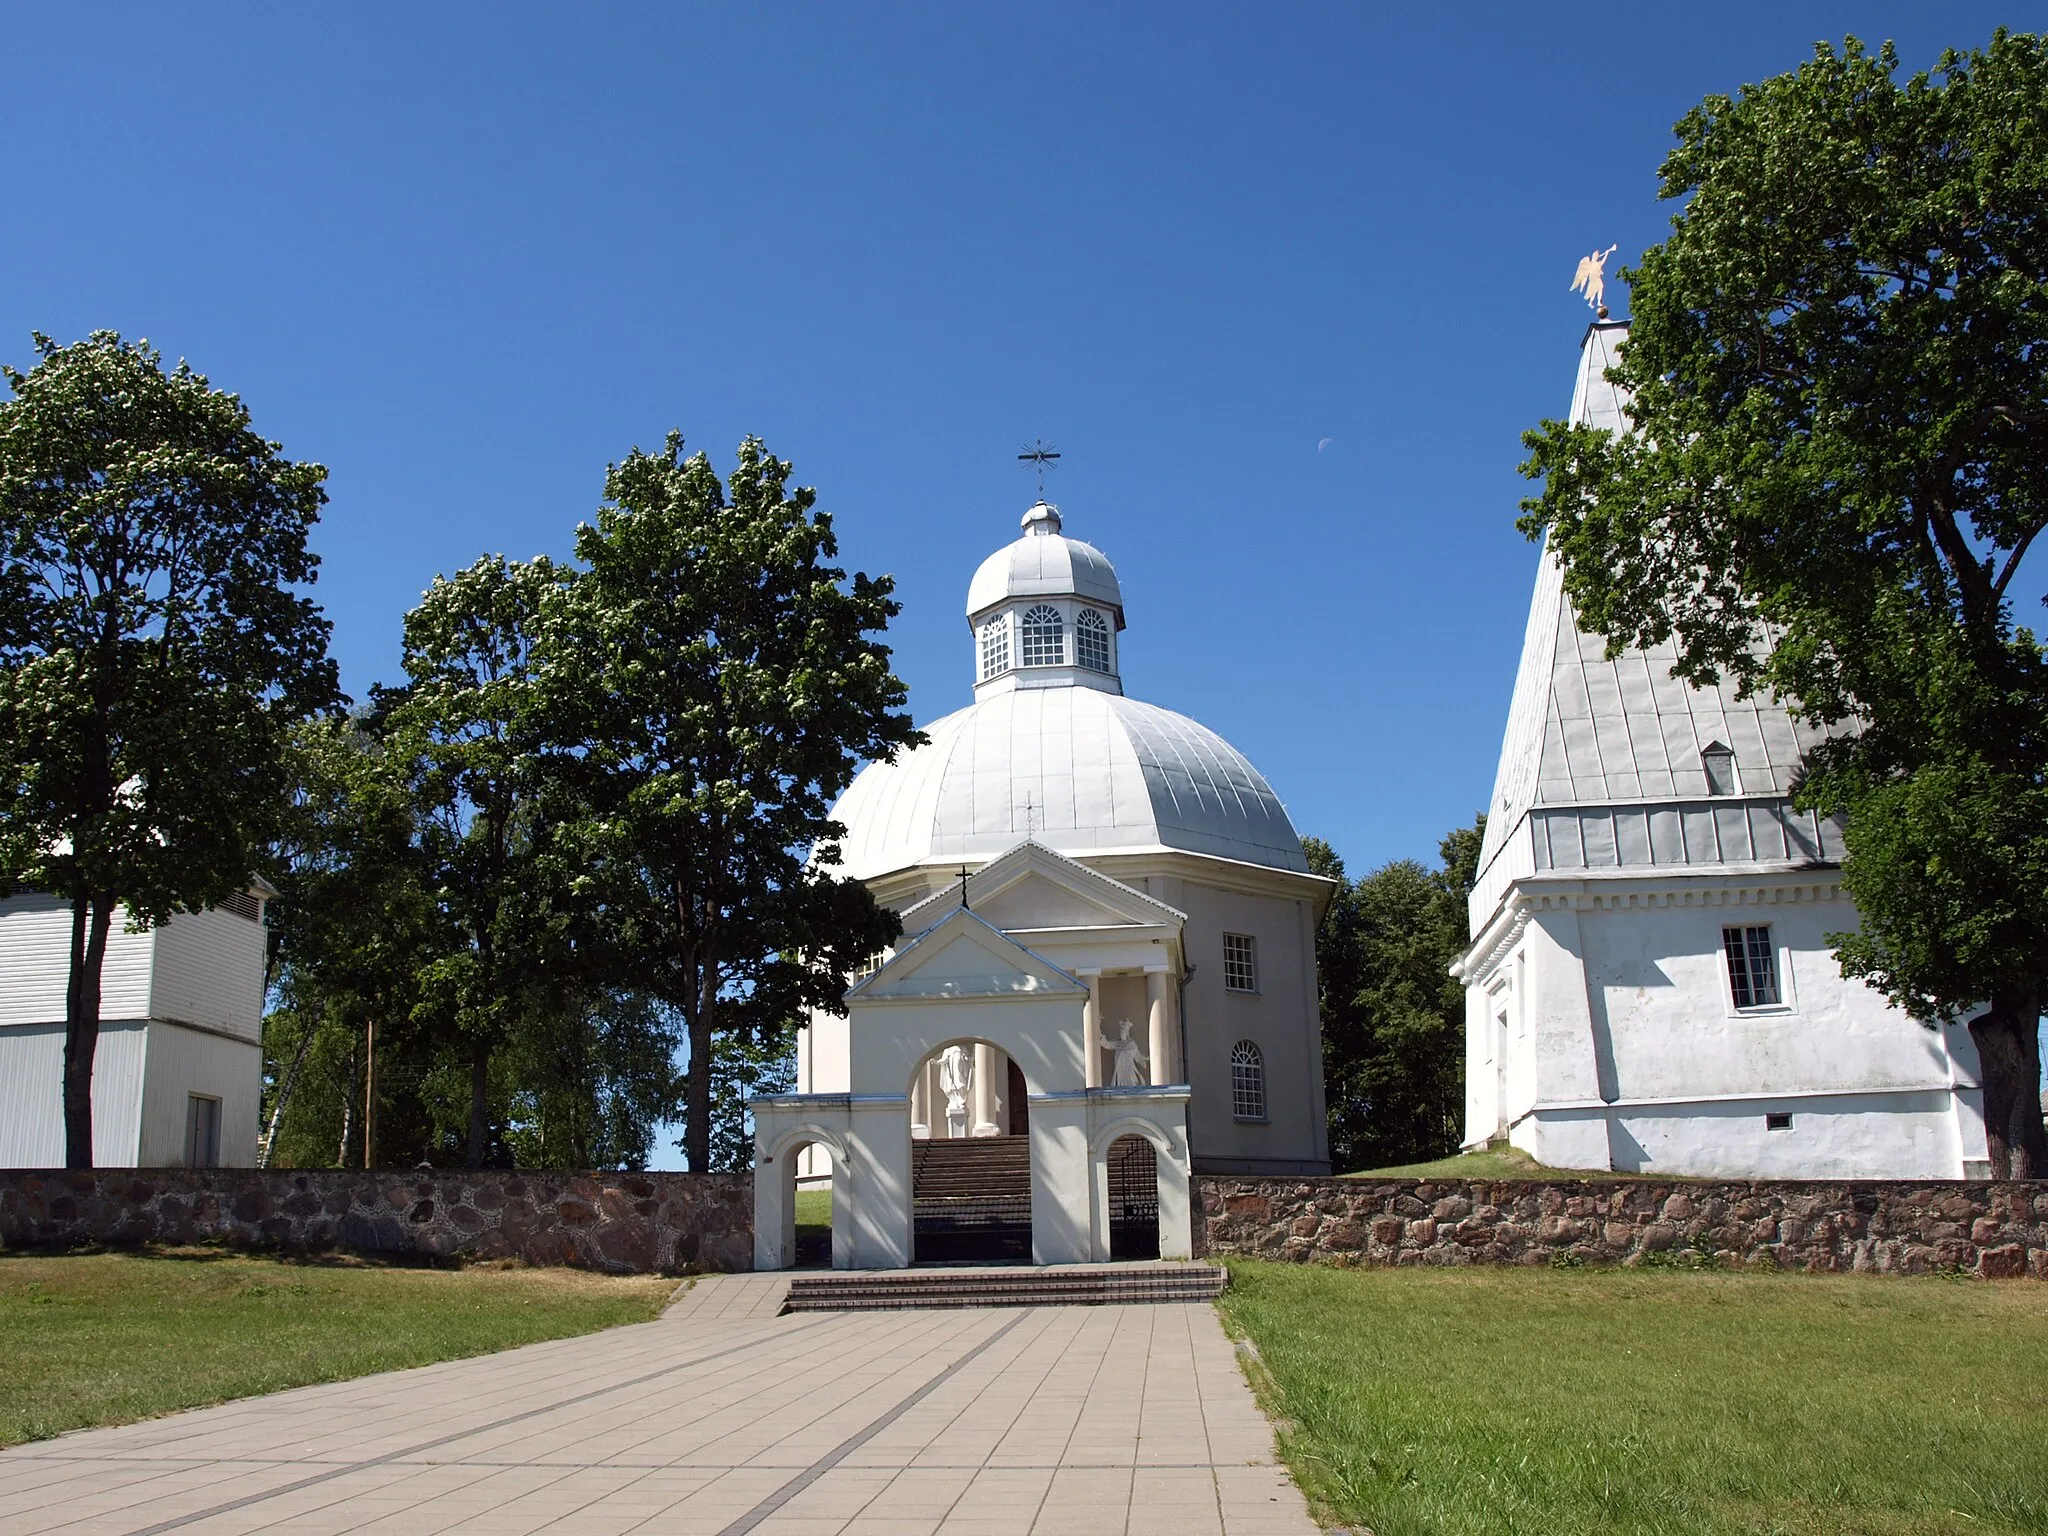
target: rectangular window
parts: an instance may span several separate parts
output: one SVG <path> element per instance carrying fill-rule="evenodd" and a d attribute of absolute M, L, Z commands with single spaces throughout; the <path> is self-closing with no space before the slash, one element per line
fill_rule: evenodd
<path fill-rule="evenodd" d="M 1766 1115 L 1767 1130 L 1792 1130 L 1793 1118 L 1789 1112 L 1771 1112 Z"/>
<path fill-rule="evenodd" d="M 1226 933 L 1224 937 L 1224 983 L 1227 990 L 1249 993 L 1258 992 L 1255 940 L 1252 936 Z"/>
<path fill-rule="evenodd" d="M 188 1111 L 186 1137 L 186 1166 L 196 1168 L 211 1168 L 219 1166 L 220 1114 L 220 1099 L 195 1094 L 188 1096 Z"/>
<path fill-rule="evenodd" d="M 1738 1009 L 1780 1005 L 1781 997 L 1776 959 L 1769 926 L 1724 927 L 1724 941 L 1734 1005 Z"/>

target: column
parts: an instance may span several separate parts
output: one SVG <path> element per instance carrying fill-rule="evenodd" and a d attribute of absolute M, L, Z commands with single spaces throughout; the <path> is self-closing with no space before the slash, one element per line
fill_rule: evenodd
<path fill-rule="evenodd" d="M 910 1093 L 910 1115 L 913 1138 L 921 1132 L 928 1136 L 930 1126 L 926 1088 L 927 1069 L 921 1066 L 912 1081 Z"/>
<path fill-rule="evenodd" d="M 1101 980 L 1099 972 L 1084 977 L 1089 993 L 1084 1005 L 1083 1024 L 1084 1081 L 1088 1088 L 1101 1087 Z"/>
<path fill-rule="evenodd" d="M 1169 1037 L 1167 996 L 1170 979 L 1165 971 L 1147 971 L 1146 976 L 1148 1011 L 1148 1047 L 1150 1082 L 1154 1085 L 1164 1085 L 1174 1082 Z"/>
<path fill-rule="evenodd" d="M 976 1044 L 973 1050 L 972 1117 L 970 1132 L 973 1136 L 988 1136 L 997 1134 L 995 1096 L 998 1053 L 994 1047 L 986 1044 Z"/>

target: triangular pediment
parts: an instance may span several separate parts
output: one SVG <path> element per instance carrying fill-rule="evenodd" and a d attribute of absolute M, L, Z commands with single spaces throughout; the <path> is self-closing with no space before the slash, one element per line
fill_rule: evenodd
<path fill-rule="evenodd" d="M 849 1005 L 911 999 L 1083 995 L 1087 989 L 1078 979 L 1017 943 L 976 913 L 959 907 L 904 945 L 889 961 L 847 993 Z"/>
<path fill-rule="evenodd" d="M 1027 839 L 969 878 L 967 896 L 973 912 L 1003 931 L 1102 929 L 1165 929 L 1178 932 L 1186 915 L 1151 896 Z M 957 885 L 912 907 L 904 914 L 906 926 L 914 926 L 919 915 L 959 902 L 961 894 Z"/>

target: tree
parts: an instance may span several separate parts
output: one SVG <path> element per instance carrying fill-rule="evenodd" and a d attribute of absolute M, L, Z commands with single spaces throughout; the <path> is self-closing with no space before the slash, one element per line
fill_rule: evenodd
<path fill-rule="evenodd" d="M 292 784 L 285 827 L 263 867 L 279 894 L 267 910 L 267 996 L 276 1003 L 265 1018 L 266 1130 L 259 1149 L 259 1165 L 275 1162 L 286 1119 L 309 1069 L 326 1085 L 319 1134 L 311 1139 L 296 1126 L 288 1140 L 303 1161 L 318 1146 L 336 1148 L 335 1162 L 344 1159 L 353 1131 L 358 1066 L 375 1081 L 370 1049 L 382 1024 L 384 1057 L 418 1002 L 417 973 L 428 957 L 431 908 L 415 836 L 417 821 L 404 767 L 387 748 L 384 722 L 371 711 L 304 721 L 291 735 Z"/>
<path fill-rule="evenodd" d="M 1430 1160 L 1456 1151 L 1462 1122 L 1464 1066 L 1464 994 L 1447 969 L 1467 945 L 1466 897 L 1475 879 L 1485 817 L 1471 827 L 1456 829 L 1439 844 L 1444 867 L 1433 871 L 1412 860 L 1394 860 L 1353 883 L 1336 853 L 1320 839 L 1303 839 L 1312 871 L 1340 883 L 1318 933 L 1317 948 L 1330 1141 L 1333 1164 L 1346 1170 Z"/>
<path fill-rule="evenodd" d="M 285 737 L 292 723 L 338 698 L 325 621 L 301 591 L 317 574 L 306 538 L 324 500 L 322 467 L 290 461 L 251 429 L 247 407 L 183 364 L 166 373 L 155 350 L 102 331 L 68 347 L 37 334 L 38 364 L 27 374 L 5 369 L 14 397 L 0 404 L 0 890 L 28 887 L 55 894 L 72 906 L 63 1090 L 67 1165 L 92 1166 L 91 1092 L 105 952 L 116 913 L 143 928 L 219 902 L 246 887 L 277 827 L 286 798 Z"/>
<path fill-rule="evenodd" d="M 1933 72 L 1899 83 L 1894 51 L 1822 47 L 1797 71 L 1704 102 L 1681 121 L 1661 172 L 1663 197 L 1686 200 L 1667 238 L 1632 273 L 1632 331 L 1610 376 L 1628 395 L 1632 432 L 1619 436 L 1549 421 L 1525 439 L 1542 493 L 1524 504 L 1523 530 L 1548 537 L 1582 621 L 1619 648 L 1676 639 L 1678 677 L 1773 690 L 1811 724 L 1845 726 L 1810 756 L 1795 795 L 1800 806 L 1844 818 L 1843 883 L 1859 908 L 1861 931 L 1830 936 L 1842 965 L 1923 1021 L 1969 1018 L 1982 1061 L 1991 1160 L 2000 1177 L 2040 1176 L 2048 1160 L 2039 1108 L 2037 1024 L 2048 990 L 2048 673 L 2035 633 L 2014 621 L 2015 582 L 2048 514 L 2048 54 L 2039 38 L 1998 33 L 1985 51 L 1944 55 Z"/>
<path fill-rule="evenodd" d="M 409 683 L 391 704 L 392 731 L 411 758 L 421 857 L 446 933 L 439 952 L 422 970 L 422 1007 L 452 1021 L 468 1057 L 467 1166 L 482 1166 L 491 1141 L 491 1061 L 526 1013 L 553 1002 L 566 1016 L 581 1016 L 582 1000 L 568 1001 L 561 913 L 549 899 L 549 830 L 539 809 L 546 793 L 536 724 L 535 639 L 543 607 L 568 576 L 544 556 L 525 564 L 486 556 L 451 578 L 437 578 L 404 622 L 404 663 Z"/>
<path fill-rule="evenodd" d="M 683 1022 L 687 1050 L 684 1152 L 692 1170 L 712 1165 L 714 1052 L 728 1041 L 773 1054 L 812 1008 L 838 1008 L 846 974 L 895 936 L 897 925 L 859 882 L 834 876 L 839 829 L 828 811 L 863 759 L 883 758 L 920 738 L 901 709 L 907 693 L 877 635 L 896 612 L 891 580 L 838 570 L 830 516 L 814 512 L 815 492 L 786 488 L 791 467 L 748 438 L 725 484 L 701 453 L 685 461 L 677 434 L 658 455 L 635 451 L 607 473 L 606 504 L 579 533 L 575 552 L 585 568 L 553 607 L 544 668 L 556 765 L 584 808 L 571 834 L 579 904 L 603 935 L 616 983 L 672 1006 Z"/>

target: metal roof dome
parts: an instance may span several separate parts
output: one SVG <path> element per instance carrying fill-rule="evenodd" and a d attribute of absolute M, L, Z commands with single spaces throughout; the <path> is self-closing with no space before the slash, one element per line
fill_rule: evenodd
<path fill-rule="evenodd" d="M 1308 871 L 1300 840 L 1276 794 L 1248 760 L 1213 731 L 1182 715 L 1114 693 L 1083 687 L 1057 687 L 997 693 L 928 726 L 929 744 L 863 770 L 831 813 L 846 828 L 843 873 L 866 880 L 921 863 L 980 861 L 1001 854 L 1027 835 L 1068 856 L 1167 848 L 1298 872 Z"/>
<path fill-rule="evenodd" d="M 1023 515 L 1024 535 L 982 561 L 970 584 L 966 610 L 970 619 L 1011 598 L 1034 596 L 1073 596 L 1097 602 L 1113 610 L 1119 629 L 1123 625 L 1121 589 L 1113 566 L 1103 553 L 1091 545 L 1062 535 L 1060 514 L 1054 505 L 1040 500 Z"/>

